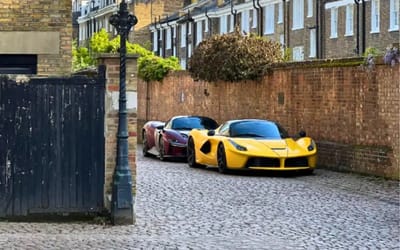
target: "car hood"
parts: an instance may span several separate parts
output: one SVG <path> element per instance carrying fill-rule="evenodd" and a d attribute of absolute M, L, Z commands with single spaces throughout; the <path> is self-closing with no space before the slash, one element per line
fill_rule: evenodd
<path fill-rule="evenodd" d="M 300 155 L 309 154 L 308 150 L 295 142 L 292 138 L 286 139 L 275 140 L 243 139 L 236 139 L 235 137 L 234 141 L 240 145 L 246 147 L 248 152 L 251 153 L 281 157 L 295 157 Z"/>

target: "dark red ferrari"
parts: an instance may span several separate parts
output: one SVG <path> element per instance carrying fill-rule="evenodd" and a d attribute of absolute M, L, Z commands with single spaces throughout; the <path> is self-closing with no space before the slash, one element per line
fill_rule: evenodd
<path fill-rule="evenodd" d="M 218 126 L 217 122 L 209 117 L 201 116 L 174 116 L 165 122 L 157 121 L 148 121 L 143 127 L 142 131 L 143 153 L 144 156 L 154 155 L 159 157 L 160 160 L 165 160 L 165 158 L 186 158 L 188 134 L 191 130 L 195 128 L 212 130 L 217 128 Z"/>

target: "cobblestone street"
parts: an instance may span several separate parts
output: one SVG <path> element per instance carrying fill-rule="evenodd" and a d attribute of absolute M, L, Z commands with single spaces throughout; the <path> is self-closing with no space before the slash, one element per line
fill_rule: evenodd
<path fill-rule="evenodd" d="M 400 238 L 399 182 L 370 177 L 341 173 L 318 169 L 313 176 L 287 176 L 267 174 L 241 174 L 223 175 L 212 169 L 192 169 L 182 162 L 162 162 L 154 158 L 143 158 L 139 152 L 137 159 L 137 193 L 135 205 L 136 215 L 136 224 L 129 226 L 103 226 L 83 222 L 75 223 L 30 223 L 0 222 L 0 249 L 400 249 Z"/>

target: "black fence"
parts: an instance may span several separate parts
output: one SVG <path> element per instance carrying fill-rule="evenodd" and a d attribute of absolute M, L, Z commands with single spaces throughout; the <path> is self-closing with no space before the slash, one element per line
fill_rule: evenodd
<path fill-rule="evenodd" d="M 18 83 L 5 77 L 0 77 L 0 217 L 26 216 L 36 214 L 63 213 L 78 213 L 95 212 L 103 209 L 105 139 L 104 138 L 104 96 L 105 82 L 104 77 L 98 78 L 90 78 L 79 76 L 68 78 L 42 78 L 32 79 L 27 83 Z"/>

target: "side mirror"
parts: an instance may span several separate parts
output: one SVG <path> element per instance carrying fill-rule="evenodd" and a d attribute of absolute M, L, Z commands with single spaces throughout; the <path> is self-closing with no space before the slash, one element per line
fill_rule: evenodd
<path fill-rule="evenodd" d="M 302 137 L 306 137 L 306 132 L 302 130 L 299 132 L 299 137 L 302 138 Z"/>
<path fill-rule="evenodd" d="M 215 130 L 209 130 L 207 133 L 208 136 L 214 136 L 215 134 Z"/>
<path fill-rule="evenodd" d="M 161 130 L 164 128 L 164 125 L 159 125 L 161 126 L 157 126 L 156 129 Z"/>

